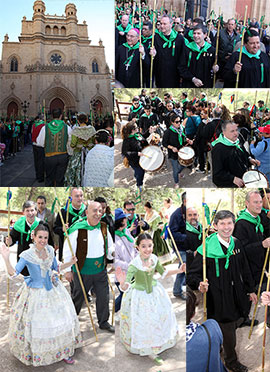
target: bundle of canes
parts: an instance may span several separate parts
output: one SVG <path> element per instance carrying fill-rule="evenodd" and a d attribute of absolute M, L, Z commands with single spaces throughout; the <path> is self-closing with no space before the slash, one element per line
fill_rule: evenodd
<path fill-rule="evenodd" d="M 207 36 L 209 39 L 210 35 L 211 29 L 213 21 L 213 11 L 211 11 L 210 18 L 210 22 Z"/>
<path fill-rule="evenodd" d="M 182 266 L 183 262 L 183 261 L 179 251 L 176 244 L 173 236 L 171 231 L 169 227 L 167 227 L 167 229 L 168 231 L 173 244 L 177 257 L 178 257 L 181 264 Z"/>
<path fill-rule="evenodd" d="M 107 273 L 108 281 L 112 294 L 113 298 L 113 302 L 112 317 L 112 327 L 114 324 L 115 308 L 115 293 L 112 286 L 109 276 L 109 273 Z"/>
<path fill-rule="evenodd" d="M 142 28 L 142 22 L 141 7 L 141 3 L 139 0 L 139 41 L 140 47 L 142 44 L 141 40 Z M 143 77 L 142 60 L 142 55 L 140 52 L 140 87 L 143 88 Z"/>
<path fill-rule="evenodd" d="M 10 187 L 8 187 L 7 197 L 7 201 L 8 217 L 8 230 L 7 243 L 9 249 L 10 228 L 10 202 L 12 195 L 11 190 L 10 192 Z M 6 297 L 7 295 L 6 302 L 7 307 L 9 307 L 9 303 L 10 285 L 10 281 L 8 277 L 7 278 L 7 292 Z"/>
<path fill-rule="evenodd" d="M 206 245 L 205 238 L 206 240 L 205 227 L 205 213 L 204 209 L 205 199 L 205 190 L 203 187 L 202 192 L 202 235 L 203 255 L 203 282 L 207 281 L 206 280 Z M 206 292 L 204 292 L 203 295 L 203 307 L 204 321 L 208 320 L 207 319 L 207 305 L 206 300 L 207 300 L 206 296 Z"/>
<path fill-rule="evenodd" d="M 153 26 L 152 41 L 152 45 L 151 46 L 153 51 L 154 43 L 155 32 L 155 28 L 156 24 L 155 26 L 156 10 L 156 0 L 154 0 L 154 4 L 153 19 Z M 150 71 L 150 89 L 152 89 L 152 85 L 153 81 L 152 83 L 153 67 L 153 60 L 154 58 L 152 54 L 151 58 Z"/>
<path fill-rule="evenodd" d="M 267 91 L 266 101 L 265 102 L 265 106 L 263 111 L 262 120 L 263 118 L 263 117 L 267 108 L 269 96 L 269 88 Z"/>
<path fill-rule="evenodd" d="M 205 235 L 207 236 L 212 225 L 216 214 L 218 210 L 219 206 L 221 202 L 221 199 L 220 199 L 217 204 L 216 208 L 213 211 L 213 212 L 210 223 L 206 231 L 206 234 Z"/>
<path fill-rule="evenodd" d="M 263 279 L 265 272 L 266 265 L 270 250 L 270 247 L 268 247 L 267 250 L 263 267 L 260 279 L 257 295 L 257 299 L 259 299 L 260 298 L 261 290 Z M 254 323 L 258 305 L 258 300 L 254 308 L 252 320 L 248 338 L 250 339 L 252 334 Z M 264 187 L 263 191 L 268 204 L 268 208 L 270 211 L 270 204 L 268 199 L 267 196 L 265 188 Z"/>
<path fill-rule="evenodd" d="M 214 65 L 216 65 L 218 60 L 218 56 L 219 40 L 220 29 L 221 19 L 221 8 L 219 8 L 219 18 L 217 34 L 216 44 L 215 59 Z M 213 84 L 213 88 L 215 88 L 216 80 L 216 73 L 214 73 Z"/>
<path fill-rule="evenodd" d="M 245 9 L 245 13 L 244 18 L 243 29 L 241 41 L 241 45 L 240 49 L 239 58 L 238 62 L 241 63 L 243 47 L 244 39 L 245 29 L 246 25 L 247 11 L 248 7 L 246 4 Z M 237 72 L 236 83 L 236 84 L 235 88 L 237 89 L 238 88 L 239 80 L 239 72 Z"/>
<path fill-rule="evenodd" d="M 265 305 L 264 323 L 263 340 L 262 357 L 262 372 L 266 371 L 265 370 L 264 365 L 265 367 L 265 349 L 266 337 L 266 333 L 267 315 L 268 305 Z M 270 257 L 269 259 L 269 263 L 267 277 L 267 284 L 266 289 L 267 293 L 269 291 L 270 277 Z"/>
<path fill-rule="evenodd" d="M 95 336 L 97 342 L 98 340 L 98 339 L 95 326 L 93 320 L 90 307 L 88 301 L 86 292 L 84 286 L 79 269 L 77 262 L 76 261 L 75 266 L 80 284 L 81 286 L 84 298 L 88 311 L 90 319 L 93 329 Z M 59 214 L 62 224 L 65 234 L 72 257 L 74 254 L 69 237 L 67 231 L 65 224 L 65 222 L 63 218 L 61 210 L 61 206 L 57 197 L 57 194 L 56 189 L 54 186 L 55 200 L 56 200 Z"/>

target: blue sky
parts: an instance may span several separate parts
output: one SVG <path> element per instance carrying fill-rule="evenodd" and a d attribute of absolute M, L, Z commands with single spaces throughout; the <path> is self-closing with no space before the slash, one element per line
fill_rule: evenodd
<path fill-rule="evenodd" d="M 91 45 L 97 45 L 100 38 L 103 40 L 103 44 L 105 47 L 106 59 L 110 69 L 114 68 L 114 0 L 44 0 L 46 8 L 46 13 L 60 15 L 64 14 L 65 6 L 69 3 L 73 3 L 76 5 L 78 22 L 81 23 L 85 20 L 88 26 L 88 35 L 90 40 L 92 40 Z M 33 15 L 33 8 L 34 0 L 0 0 L 1 7 L 0 26 L 0 38 L 1 44 L 4 39 L 4 36 L 7 32 L 9 36 L 9 41 L 18 41 L 18 37 L 21 32 L 21 21 L 24 15 L 29 20 L 31 20 Z"/>

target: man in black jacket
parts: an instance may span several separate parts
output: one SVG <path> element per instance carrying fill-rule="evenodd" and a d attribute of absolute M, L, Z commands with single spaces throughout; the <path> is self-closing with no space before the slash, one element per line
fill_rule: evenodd
<path fill-rule="evenodd" d="M 251 164 L 256 165 L 260 165 L 259 161 L 251 158 L 243 146 L 239 145 L 238 132 L 238 125 L 230 121 L 225 121 L 222 125 L 222 132 L 218 138 L 218 139 L 212 142 L 213 149 L 212 150 L 213 182 L 218 187 L 243 187 L 244 183 L 242 179 L 243 175 L 249 168 Z"/>
<path fill-rule="evenodd" d="M 240 41 L 240 37 L 238 33 L 236 31 L 236 24 L 235 19 L 229 19 L 225 28 L 220 31 L 219 41 L 218 62 L 221 70 L 223 69 L 227 61 L 230 57 L 232 55 L 235 44 L 239 41 Z"/>

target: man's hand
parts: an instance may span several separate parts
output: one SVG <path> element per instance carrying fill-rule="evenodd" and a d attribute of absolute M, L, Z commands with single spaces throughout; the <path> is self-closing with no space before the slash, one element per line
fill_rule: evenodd
<path fill-rule="evenodd" d="M 199 287 L 200 292 L 202 293 L 206 293 L 208 290 L 209 285 L 208 283 L 208 279 L 207 279 L 204 281 L 200 282 Z"/>
<path fill-rule="evenodd" d="M 145 54 L 145 50 L 142 44 L 140 44 L 139 49 L 139 51 L 142 55 L 143 57 Z"/>
<path fill-rule="evenodd" d="M 251 158 L 250 160 L 249 160 L 251 164 L 256 166 L 260 166 L 261 162 L 259 160 Z"/>
<path fill-rule="evenodd" d="M 236 64 L 234 66 L 233 70 L 236 75 L 239 71 L 240 73 L 242 68 L 242 63 L 238 62 L 236 62 Z"/>
<path fill-rule="evenodd" d="M 249 297 L 250 295 L 250 299 L 254 305 L 255 304 L 257 303 L 257 295 L 253 292 L 254 293 L 250 293 Z"/>
<path fill-rule="evenodd" d="M 73 272 L 71 271 L 66 273 L 65 274 L 65 279 L 69 282 L 71 283 L 73 280 Z"/>
<path fill-rule="evenodd" d="M 264 248 L 266 248 L 270 247 L 270 238 L 266 238 L 266 239 L 262 241 L 262 244 Z"/>
<path fill-rule="evenodd" d="M 200 87 L 204 85 L 202 81 L 199 79 L 195 77 L 192 79 L 193 84 L 197 87 Z"/>
<path fill-rule="evenodd" d="M 234 177 L 233 182 L 236 186 L 240 187 L 244 187 L 244 181 L 241 179 L 237 177 Z"/>
<path fill-rule="evenodd" d="M 219 70 L 219 66 L 217 65 L 213 65 L 212 70 L 213 68 L 214 73 L 217 73 Z"/>
<path fill-rule="evenodd" d="M 153 49 L 151 46 L 149 54 L 154 57 L 156 56 L 157 52 L 154 46 Z"/>
<path fill-rule="evenodd" d="M 66 225 L 65 223 L 66 230 L 68 230 L 69 226 L 68 222 Z M 62 229 L 64 233 L 65 231 L 65 230 L 63 226 Z"/>

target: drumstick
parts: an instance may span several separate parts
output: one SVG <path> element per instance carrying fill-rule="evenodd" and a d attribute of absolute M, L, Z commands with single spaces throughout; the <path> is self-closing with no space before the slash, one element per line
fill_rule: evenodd
<path fill-rule="evenodd" d="M 153 158 L 143 153 L 142 154 L 142 155 L 150 159 Z"/>

